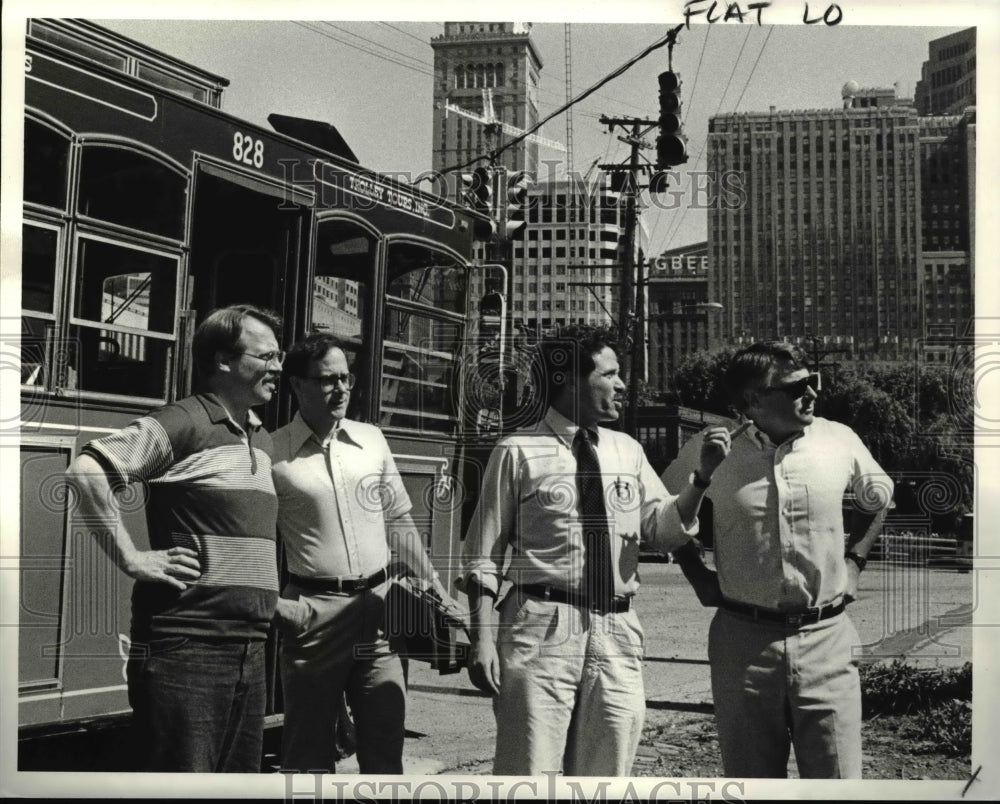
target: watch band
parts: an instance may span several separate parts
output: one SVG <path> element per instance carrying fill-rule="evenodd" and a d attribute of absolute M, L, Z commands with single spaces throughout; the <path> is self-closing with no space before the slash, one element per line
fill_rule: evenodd
<path fill-rule="evenodd" d="M 867 564 L 867 559 L 856 552 L 852 551 L 845 552 L 845 558 L 854 562 L 858 567 L 860 571 L 864 570 Z"/>
<path fill-rule="evenodd" d="M 707 489 L 712 481 L 703 479 L 700 475 L 697 469 L 691 474 L 690 480 L 691 484 L 696 488 L 703 490 Z"/>

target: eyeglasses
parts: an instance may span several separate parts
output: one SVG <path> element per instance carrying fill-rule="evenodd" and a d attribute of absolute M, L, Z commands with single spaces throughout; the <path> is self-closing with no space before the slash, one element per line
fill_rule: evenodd
<path fill-rule="evenodd" d="M 818 393 L 821 389 L 821 375 L 817 372 L 813 372 L 798 381 L 784 385 L 764 388 L 760 390 L 763 392 L 779 391 L 785 394 L 792 399 L 798 399 L 805 395 L 808 388 Z"/>
<path fill-rule="evenodd" d="M 356 380 L 356 376 L 352 373 L 345 373 L 343 374 L 333 374 L 317 376 L 308 376 L 303 378 L 315 382 L 324 390 L 332 390 L 339 382 L 346 390 L 350 390 L 354 387 Z"/>
<path fill-rule="evenodd" d="M 274 362 L 281 364 L 285 358 L 286 352 L 279 350 L 260 354 L 256 354 L 245 352 L 237 352 L 236 355 L 242 355 L 252 357 L 265 363 L 266 364 L 270 364 Z"/>

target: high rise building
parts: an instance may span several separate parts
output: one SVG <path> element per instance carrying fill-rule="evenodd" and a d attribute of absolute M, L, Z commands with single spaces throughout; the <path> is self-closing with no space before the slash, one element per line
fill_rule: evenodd
<path fill-rule="evenodd" d="M 531 23 L 493 22 L 445 22 L 444 34 L 431 40 L 434 57 L 433 169 L 439 171 L 482 157 L 498 146 L 500 141 L 492 140 L 485 121 L 490 119 L 491 109 L 497 121 L 522 130 L 532 128 L 538 121 L 538 89 L 542 60 L 531 35 Z M 535 176 L 538 169 L 538 143 L 529 139 L 504 152 L 497 163 L 514 172 L 524 170 Z"/>
<path fill-rule="evenodd" d="M 706 306 L 709 301 L 709 275 L 707 242 L 703 242 L 664 251 L 651 261 L 647 269 L 647 349 L 646 380 L 650 389 L 662 392 L 672 389 L 673 376 L 678 364 L 692 353 L 709 348 L 708 316 L 712 314 Z"/>
<path fill-rule="evenodd" d="M 923 63 L 921 80 L 916 84 L 915 99 L 918 113 L 923 116 L 950 114 L 961 114 L 967 107 L 976 105 L 976 28 L 970 28 L 929 42 L 929 59 Z"/>
<path fill-rule="evenodd" d="M 525 225 L 512 243 L 481 245 L 478 256 L 482 263 L 504 263 L 508 269 L 508 309 L 516 329 L 530 338 L 569 323 L 616 323 L 618 293 L 612 282 L 619 274 L 614 267 L 619 261 L 618 244 L 623 228 L 620 194 L 609 190 L 605 176 L 594 182 L 557 180 L 539 174 L 539 148 L 544 146 L 544 138 L 530 136 L 500 154 L 496 164 L 512 174 L 525 171 L 532 179 Z M 531 35 L 531 23 L 473 22 L 446 22 L 444 34 L 431 40 L 435 55 L 433 169 L 440 171 L 467 164 L 466 170 L 447 173 L 449 192 L 456 193 L 457 175 L 487 163 L 481 159 L 514 136 L 514 131 L 527 131 L 537 124 L 539 79 L 543 61 Z M 471 282 L 472 292 L 481 296 L 495 288 L 496 277 L 474 272 Z M 494 114 L 496 120 L 513 128 L 503 132 L 490 131 L 489 121 Z"/>
<path fill-rule="evenodd" d="M 863 90 L 850 81 L 844 87 L 842 109 L 732 114 L 713 117 L 709 125 L 709 168 L 721 176 L 737 176 L 743 192 L 741 203 L 720 205 L 709 211 L 710 296 L 725 305 L 712 335 L 720 344 L 765 338 L 809 339 L 850 359 L 900 359 L 928 333 L 929 318 L 946 303 L 951 323 L 965 322 L 971 315 L 971 272 L 955 266 L 969 265 L 969 184 L 974 174 L 974 127 L 958 115 L 928 123 L 905 99 L 895 99 L 893 90 Z M 946 259 L 928 258 L 926 248 L 942 248 L 946 231 L 952 251 Z M 927 276 L 942 286 L 929 306 Z"/>
<path fill-rule="evenodd" d="M 619 241 L 623 227 L 621 197 L 603 180 L 591 183 L 558 181 L 537 183 L 529 191 L 525 227 L 512 247 L 511 310 L 515 325 L 535 336 L 557 327 L 578 323 L 616 326 L 617 290 L 614 281 L 621 273 L 615 268 L 619 261 Z"/>

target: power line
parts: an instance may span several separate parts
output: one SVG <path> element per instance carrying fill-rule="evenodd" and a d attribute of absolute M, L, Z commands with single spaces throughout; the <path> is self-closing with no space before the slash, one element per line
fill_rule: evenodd
<path fill-rule="evenodd" d="M 413 34 L 386 21 L 378 21 L 378 24 L 387 27 L 407 36 L 424 45 L 430 44 L 424 39 Z"/>
<path fill-rule="evenodd" d="M 497 151 L 494 156 L 510 148 L 536 131 L 549 121 L 563 112 L 571 106 L 581 101 L 592 94 L 598 89 L 621 75 L 638 62 L 654 51 L 674 41 L 677 33 L 684 27 L 680 25 L 670 31 L 666 35 L 646 48 L 642 52 L 625 63 L 579 95 L 570 102 L 565 104 L 541 120 L 530 129 L 510 141 Z"/>
<path fill-rule="evenodd" d="M 739 105 L 754 75 L 774 28 L 773 24 L 769 29 L 755 61 L 747 76 L 744 86 L 734 108 L 734 112 Z M 730 84 L 752 28 L 748 30 L 736 61 L 725 91 L 717 109 L 716 116 L 721 110 L 723 101 L 729 89 Z M 685 206 L 684 210 L 676 225 L 669 233 L 666 241 L 668 247 L 680 230 L 689 208 Z M 706 137 L 695 161 L 695 165 L 700 161 L 707 143 Z"/>
<path fill-rule="evenodd" d="M 707 46 L 708 39 L 712 26 L 708 26 L 703 41 L 692 89 L 684 115 L 684 122 L 686 123 L 692 107 L 704 57 Z M 664 220 L 663 209 L 657 207 L 657 213 L 649 234 L 649 243 L 652 247 L 653 239 L 659 227 L 660 223 Z"/>
<path fill-rule="evenodd" d="M 337 30 L 388 51 L 401 57 L 415 61 L 422 65 L 433 69 L 433 64 L 423 59 L 410 55 L 377 41 L 361 35 L 341 26 L 328 22 L 323 22 L 322 24 L 330 28 Z"/>
<path fill-rule="evenodd" d="M 293 24 L 336 42 L 389 62 L 393 63 L 416 72 L 433 77 L 433 71 L 423 70 L 416 66 L 405 63 L 343 39 L 337 36 L 320 29 L 315 28 L 305 22 L 299 21 L 291 21 Z"/>

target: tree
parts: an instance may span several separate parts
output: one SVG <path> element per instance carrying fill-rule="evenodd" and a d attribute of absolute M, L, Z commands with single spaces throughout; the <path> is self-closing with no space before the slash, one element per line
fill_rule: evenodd
<path fill-rule="evenodd" d="M 673 378 L 674 389 L 684 405 L 723 415 L 732 415 L 732 409 L 723 379 L 726 368 L 736 350 L 726 348 L 715 352 L 703 351 L 694 353 L 686 358 L 678 365 Z"/>
<path fill-rule="evenodd" d="M 974 487 L 972 436 L 967 415 L 960 409 L 972 403 L 971 376 L 946 366 L 920 366 L 914 363 L 870 363 L 843 366 L 832 376 L 825 372 L 817 409 L 823 417 L 846 424 L 855 431 L 887 472 L 899 481 L 909 479 L 919 483 L 933 482 L 934 477 L 947 479 L 949 501 L 955 499 L 955 513 L 972 511 Z M 682 401 L 689 406 L 726 415 L 732 413 L 723 383 L 724 370 L 735 351 L 727 348 L 716 352 L 700 352 L 689 357 L 678 366 L 673 382 Z"/>

